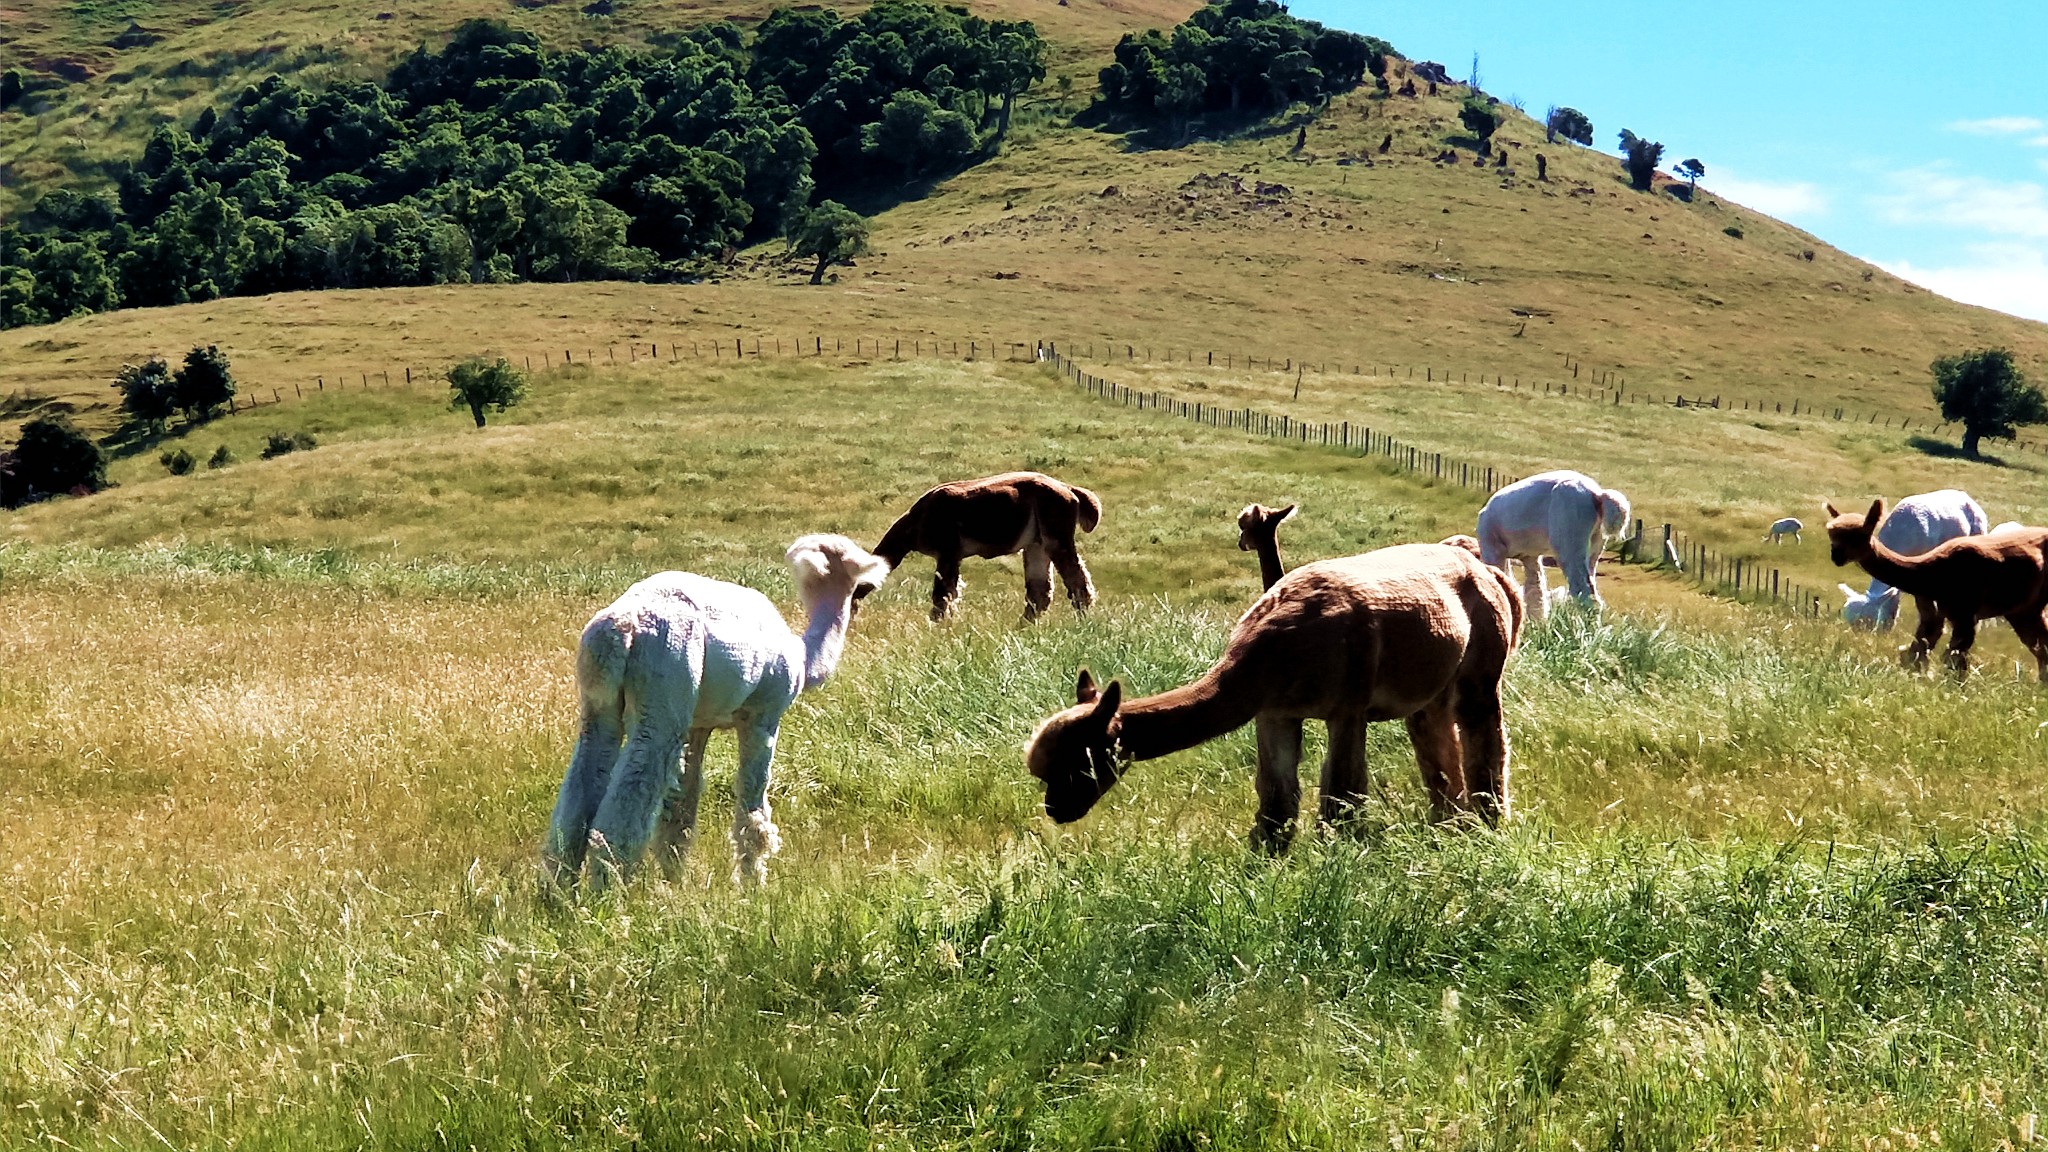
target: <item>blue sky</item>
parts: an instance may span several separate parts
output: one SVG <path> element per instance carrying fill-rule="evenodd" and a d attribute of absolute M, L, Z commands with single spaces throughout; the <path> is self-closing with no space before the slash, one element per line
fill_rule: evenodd
<path fill-rule="evenodd" d="M 1536 116 L 1552 103 L 1579 108 L 1595 123 L 1595 146 L 1612 153 L 1621 128 L 1667 144 L 1666 166 L 1696 156 L 1707 166 L 1706 188 L 1788 221 L 1861 258 L 1953 298 L 2048 322 L 2048 2 L 1946 3 L 1721 0 L 1716 3 L 1591 2 L 1552 4 L 1523 0 L 1358 3 L 1353 0 L 1295 0 L 1294 14 L 1387 39 L 1408 58 L 1436 60 L 1463 80 L 1477 51 L 1484 90 L 1502 99 L 1518 96 Z"/>

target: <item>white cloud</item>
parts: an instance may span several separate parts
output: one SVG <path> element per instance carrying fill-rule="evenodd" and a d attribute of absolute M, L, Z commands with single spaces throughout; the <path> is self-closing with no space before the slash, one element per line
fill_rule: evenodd
<path fill-rule="evenodd" d="M 1905 261 L 1880 263 L 1887 271 L 1951 299 L 1990 308 L 2028 319 L 2048 322 L 2048 253 L 2040 249 L 1973 246 L 1967 262 L 1941 267 L 1924 267 Z"/>
<path fill-rule="evenodd" d="M 1780 219 L 1790 220 L 1799 217 L 1810 219 L 1826 215 L 1829 208 L 1829 198 L 1818 186 L 1807 182 L 1780 182 L 1746 179 L 1724 172 L 1712 177 L 1708 182 L 1716 194 L 1749 208 Z"/>
<path fill-rule="evenodd" d="M 1937 168 L 1921 168 L 1896 174 L 1891 181 L 1894 192 L 1872 198 L 1887 220 L 1900 225 L 1933 225 L 2003 236 L 2048 239 L 2048 186 L 2031 182 L 2003 182 L 1972 176 L 1958 176 Z"/>
<path fill-rule="evenodd" d="M 2042 132 L 2048 125 L 2038 118 L 2018 116 L 2004 116 L 1973 120 L 1956 121 L 1947 125 L 1948 130 L 1966 134 L 1984 136 L 2011 136 Z"/>

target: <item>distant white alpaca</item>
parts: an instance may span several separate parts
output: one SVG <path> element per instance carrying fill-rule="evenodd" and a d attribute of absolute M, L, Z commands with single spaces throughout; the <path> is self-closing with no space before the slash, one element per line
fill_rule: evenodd
<path fill-rule="evenodd" d="M 1796 543 L 1801 541 L 1802 522 L 1796 518 L 1787 517 L 1775 521 L 1770 527 L 1765 540 L 1774 545 L 1780 543 L 1783 535 L 1791 535 Z"/>
<path fill-rule="evenodd" d="M 653 838 L 665 873 L 673 876 L 694 832 L 706 744 L 714 729 L 734 728 L 740 748 L 733 830 L 736 881 L 765 882 L 765 861 L 781 847 L 767 795 L 780 719 L 799 693 L 825 683 L 840 659 L 855 598 L 883 582 L 889 566 L 843 535 L 810 535 L 796 540 L 787 553 L 809 621 L 802 638 L 793 634 L 770 599 L 751 589 L 689 573 L 663 572 L 635 584 L 587 624 L 578 647 L 577 676 L 581 705 L 581 731 L 553 816 L 543 855 L 557 880 L 572 885 L 581 874 L 587 849 L 596 848 L 592 884 L 601 888 L 612 871 L 629 878 Z"/>
<path fill-rule="evenodd" d="M 2025 525 L 2018 521 L 2005 521 L 1993 526 L 1986 534 L 1997 534 L 2012 529 L 2016 529 L 2025 527 Z"/>
<path fill-rule="evenodd" d="M 1567 581 L 1567 594 L 1594 603 L 1600 603 L 1593 571 L 1604 542 L 1624 533 L 1630 517 L 1629 503 L 1621 492 L 1601 488 L 1593 479 L 1575 471 L 1554 471 L 1533 476 L 1496 491 L 1479 514 L 1477 530 L 1483 561 L 1505 571 L 1510 558 L 1522 563 L 1525 602 L 1533 618 L 1544 619 L 1550 604 L 1540 557 L 1554 556 Z"/>
<path fill-rule="evenodd" d="M 1984 533 L 1989 520 L 1982 507 L 1964 491 L 1948 489 L 1905 497 L 1886 515 L 1874 537 L 1892 551 L 1905 556 L 1918 556 L 1956 537 Z M 1874 577 L 1862 594 L 1842 583 L 1837 586 L 1846 595 L 1842 618 L 1854 626 L 1869 627 L 1882 631 L 1892 628 L 1899 608 L 1900 592 Z"/>

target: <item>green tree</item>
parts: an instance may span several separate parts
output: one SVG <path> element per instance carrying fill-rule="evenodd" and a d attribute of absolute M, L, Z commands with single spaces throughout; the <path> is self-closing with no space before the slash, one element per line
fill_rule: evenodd
<path fill-rule="evenodd" d="M 213 419 L 222 407 L 229 405 L 236 392 L 236 385 L 230 370 L 228 357 L 214 345 L 202 347 L 195 346 L 187 353 L 181 366 L 173 375 L 173 386 L 177 408 L 184 412 L 188 421 L 195 423 Z"/>
<path fill-rule="evenodd" d="M 1593 138 L 1593 124 L 1583 113 L 1573 108 L 1552 105 L 1548 110 L 1545 121 L 1547 142 L 1554 144 L 1559 137 L 1587 146 L 1591 145 Z"/>
<path fill-rule="evenodd" d="M 1632 187 L 1639 191 L 1651 191 L 1657 166 L 1663 155 L 1664 147 L 1661 143 L 1650 141 L 1637 136 L 1631 131 L 1623 130 L 1619 137 L 1625 165 L 1629 173 Z"/>
<path fill-rule="evenodd" d="M 1697 182 L 1705 176 L 1706 170 L 1704 164 L 1696 158 L 1683 161 L 1677 168 L 1677 172 L 1686 178 L 1690 187 L 1696 190 Z"/>
<path fill-rule="evenodd" d="M 142 426 L 152 433 L 161 434 L 170 418 L 178 408 L 177 388 L 167 362 L 158 355 L 140 364 L 123 365 L 119 371 L 113 385 L 122 395 L 121 405 L 129 421 Z"/>
<path fill-rule="evenodd" d="M 999 21 L 994 27 L 993 41 L 980 78 L 1000 99 L 996 141 L 1005 139 L 1011 123 L 1013 103 L 1017 96 L 1045 78 L 1046 45 L 1029 21 L 1013 24 Z"/>
<path fill-rule="evenodd" d="M 482 357 L 474 357 L 463 361 L 450 370 L 448 378 L 452 394 L 451 408 L 469 408 L 478 429 L 486 426 L 486 408 L 501 413 L 521 402 L 529 392 L 526 375 L 502 357 L 488 360 Z"/>
<path fill-rule="evenodd" d="M 857 213 L 834 201 L 826 200 L 817 205 L 802 217 L 789 237 L 792 256 L 817 260 L 811 280 L 811 284 L 820 284 L 828 267 L 836 263 L 845 263 L 867 252 L 869 233 L 868 222 Z"/>
<path fill-rule="evenodd" d="M 2019 426 L 2048 423 L 2048 400 L 2041 391 L 2028 383 L 2007 349 L 1988 349 L 1939 358 L 1932 363 L 1933 392 L 1944 420 L 1963 425 L 1962 449 L 1968 457 L 1978 457 L 1981 437 L 2010 438 Z"/>
<path fill-rule="evenodd" d="M 1490 140 L 1504 118 L 1500 110 L 1478 95 L 1470 95 L 1462 103 L 1458 112 L 1461 122 L 1478 140 L 1478 152 L 1480 156 L 1490 156 L 1492 149 Z"/>
<path fill-rule="evenodd" d="M 106 486 L 106 459 L 100 447 L 64 415 L 41 416 L 24 425 L 14 448 L 10 498 L 13 506 L 56 495 L 95 492 Z"/>

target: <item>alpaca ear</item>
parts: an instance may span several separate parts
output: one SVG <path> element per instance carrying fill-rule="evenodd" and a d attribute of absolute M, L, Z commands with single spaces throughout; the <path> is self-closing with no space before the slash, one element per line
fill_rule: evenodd
<path fill-rule="evenodd" d="M 1882 519 L 1885 511 L 1885 505 L 1883 497 L 1874 499 L 1866 516 L 1865 523 L 1867 527 L 1875 528 Z"/>
<path fill-rule="evenodd" d="M 1076 704 L 1091 704 L 1097 700 L 1099 693 L 1089 670 L 1082 668 L 1079 673 L 1076 689 Z"/>
<path fill-rule="evenodd" d="M 1290 504 L 1278 512 L 1275 518 L 1275 523 L 1284 522 L 1292 517 L 1295 513 L 1298 505 Z"/>
<path fill-rule="evenodd" d="M 1853 602 L 1860 594 L 1853 588 L 1845 583 L 1838 583 L 1838 588 L 1848 600 Z"/>
<path fill-rule="evenodd" d="M 1826 514 L 1832 519 L 1840 516 L 1841 514 L 1830 501 L 1823 500 L 1822 506 Z"/>
<path fill-rule="evenodd" d="M 1112 679 L 1095 702 L 1091 716 L 1104 722 L 1105 726 L 1116 718 L 1121 704 L 1122 690 L 1120 681 Z"/>

